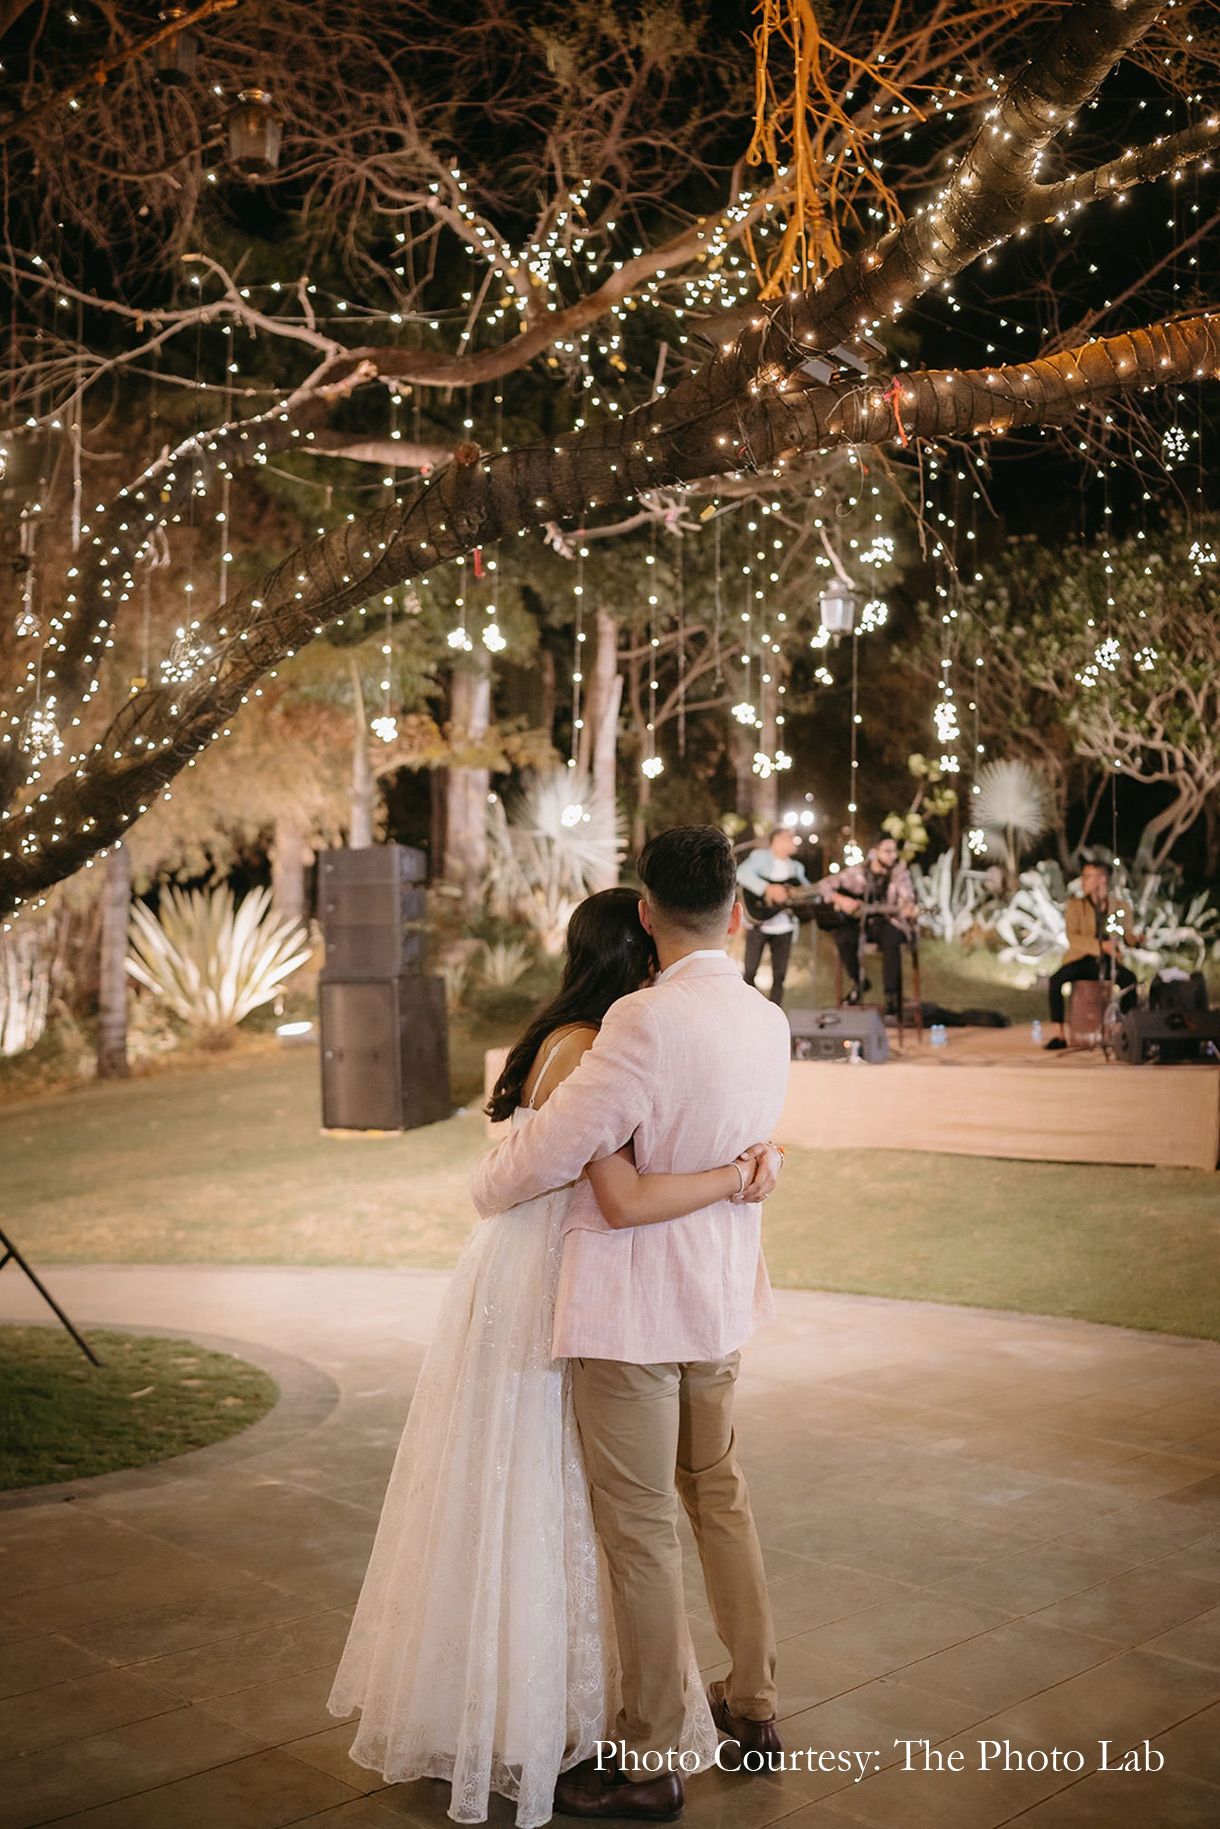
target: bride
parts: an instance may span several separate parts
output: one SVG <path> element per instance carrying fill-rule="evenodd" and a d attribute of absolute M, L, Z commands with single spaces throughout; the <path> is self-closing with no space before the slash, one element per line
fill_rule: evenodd
<path fill-rule="evenodd" d="M 429 1776 L 451 1782 L 450 1818 L 467 1824 L 485 1821 L 491 1791 L 517 1801 L 517 1829 L 533 1829 L 549 1820 L 557 1775 L 595 1752 L 619 1707 L 613 1621 L 594 1531 L 566 1363 L 550 1357 L 552 1321 L 569 1190 L 565 1186 L 477 1224 L 446 1291 L 412 1402 L 359 1601 L 328 1705 L 336 1716 L 362 1710 L 350 1757 L 394 1783 Z M 650 982 L 656 963 L 651 939 L 639 923 L 636 893 L 621 887 L 591 896 L 572 915 L 562 987 L 512 1050 L 487 1108 L 491 1118 L 525 1124 L 591 1045 L 609 1005 Z M 585 1170 L 610 1225 L 662 1223 L 739 1192 L 747 1181 L 748 1158 L 703 1173 L 639 1175 L 628 1149 Z M 693 1771 L 712 1764 L 718 1740 L 691 1652 L 682 1747 Z"/>

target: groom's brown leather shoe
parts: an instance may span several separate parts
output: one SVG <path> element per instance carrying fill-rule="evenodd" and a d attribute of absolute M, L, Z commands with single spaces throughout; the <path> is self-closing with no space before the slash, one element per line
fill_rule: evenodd
<path fill-rule="evenodd" d="M 756 1751 L 765 1754 L 783 1752 L 776 1717 L 763 1721 L 753 1721 L 736 1715 L 728 1708 L 723 1681 L 715 1681 L 708 1687 L 707 1696 L 714 1723 L 721 1734 L 739 1743 L 744 1751 Z"/>
<path fill-rule="evenodd" d="M 684 1790 L 681 1778 L 677 1773 L 668 1773 L 639 1782 L 630 1781 L 615 1765 L 599 1771 L 596 1757 L 590 1757 L 560 1777 L 555 1791 L 554 1808 L 556 1813 L 587 1818 L 615 1818 L 667 1822 L 678 1818 L 684 1807 Z"/>

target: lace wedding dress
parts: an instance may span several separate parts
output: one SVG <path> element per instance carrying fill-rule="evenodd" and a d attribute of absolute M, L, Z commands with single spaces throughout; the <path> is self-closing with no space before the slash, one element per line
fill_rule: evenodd
<path fill-rule="evenodd" d="M 609 1737 L 619 1700 L 611 1604 L 594 1531 L 566 1364 L 549 1355 L 568 1191 L 565 1187 L 478 1224 L 454 1272 L 416 1389 L 349 1637 L 328 1705 L 334 1715 L 363 1711 L 350 1757 L 395 1783 L 427 1776 L 451 1781 L 450 1818 L 466 1824 L 485 1821 L 491 1791 L 517 1801 L 517 1829 L 534 1829 L 551 1818 L 555 1778 Z M 700 1769 L 713 1763 L 717 1738 L 691 1652 L 682 1749 L 695 1754 Z M 519 1107 L 513 1122 L 528 1122 L 531 1110 Z"/>

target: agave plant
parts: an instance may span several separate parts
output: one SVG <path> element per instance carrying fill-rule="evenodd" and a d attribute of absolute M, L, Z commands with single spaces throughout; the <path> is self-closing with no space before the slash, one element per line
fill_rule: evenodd
<path fill-rule="evenodd" d="M 983 911 L 992 891 L 987 873 L 971 869 L 965 859 L 965 846 L 959 868 L 954 869 L 954 854 L 950 849 L 942 853 L 926 869 L 917 863 L 911 865 L 911 876 L 920 912 L 920 925 L 939 939 L 949 942 L 958 940 L 973 927 L 986 925 Z"/>
<path fill-rule="evenodd" d="M 483 943 L 478 962 L 479 974 L 485 984 L 499 988 L 510 988 L 530 969 L 534 958 L 534 948 L 528 941 L 507 939 Z"/>
<path fill-rule="evenodd" d="M 306 930 L 292 919 L 270 914 L 271 891 L 258 888 L 237 904 L 230 889 L 221 887 L 208 892 L 169 889 L 162 893 L 159 917 L 138 902 L 132 909 L 132 947 L 127 972 L 195 1031 L 219 1035 L 231 1030 L 250 1011 L 274 998 L 286 979 L 311 956 Z"/>
<path fill-rule="evenodd" d="M 1045 862 L 1021 874 L 1016 890 L 994 917 L 993 928 L 1005 944 L 999 956 L 1002 961 L 1011 961 L 1028 968 L 1050 964 L 1049 955 L 1060 955 L 1066 947 L 1065 892 L 1062 874 L 1057 863 Z"/>
<path fill-rule="evenodd" d="M 1175 896 L 1160 872 L 1150 872 L 1134 891 L 1127 891 L 1132 907 L 1133 923 L 1141 938 L 1141 946 L 1135 950 L 1138 962 L 1154 967 L 1173 966 L 1193 971 L 1201 969 L 1210 950 L 1214 956 L 1220 956 L 1220 913 L 1211 903 L 1207 891 L 1197 894 L 1188 901 Z"/>
<path fill-rule="evenodd" d="M 46 1026 L 51 980 L 51 959 L 46 934 L 42 928 L 30 925 L 22 930 L 0 936 L 0 1056 L 16 1055 L 31 1047 L 39 1040 Z"/>

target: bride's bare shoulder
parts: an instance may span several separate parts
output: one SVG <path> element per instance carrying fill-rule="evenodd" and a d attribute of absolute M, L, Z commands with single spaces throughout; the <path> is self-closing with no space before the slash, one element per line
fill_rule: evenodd
<path fill-rule="evenodd" d="M 559 1084 L 572 1073 L 599 1033 L 593 1024 L 567 1024 L 549 1033 L 540 1045 L 523 1088 L 523 1102 L 537 1107 L 542 1105 Z"/>

